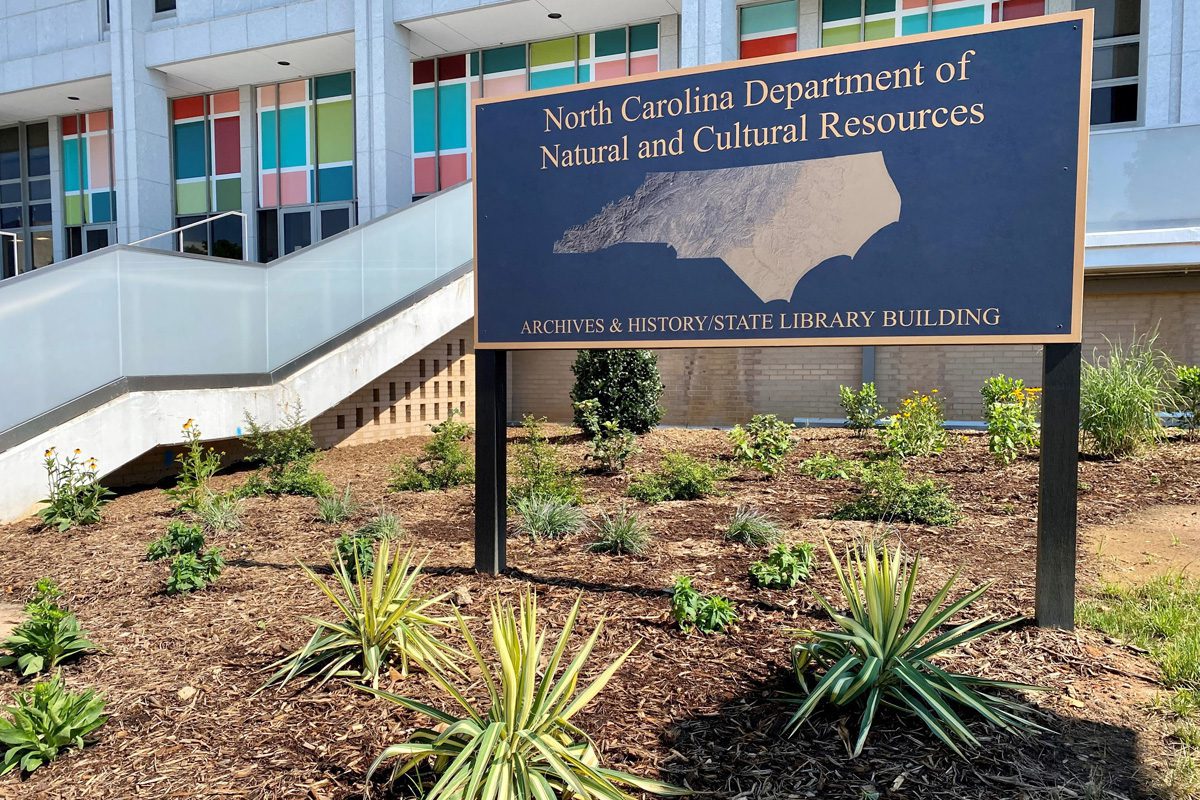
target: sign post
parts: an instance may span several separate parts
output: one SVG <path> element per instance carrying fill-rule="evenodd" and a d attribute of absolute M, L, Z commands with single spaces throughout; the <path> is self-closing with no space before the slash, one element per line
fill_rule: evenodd
<path fill-rule="evenodd" d="M 1073 612 L 1084 220 L 1093 15 L 1084 11 L 558 88 L 474 102 L 476 348 L 478 385 L 477 568 L 491 572 L 504 569 L 505 352 L 514 349 L 856 345 L 1038 344 L 1045 347 L 1037 614 L 1040 624 L 1070 626 Z"/>

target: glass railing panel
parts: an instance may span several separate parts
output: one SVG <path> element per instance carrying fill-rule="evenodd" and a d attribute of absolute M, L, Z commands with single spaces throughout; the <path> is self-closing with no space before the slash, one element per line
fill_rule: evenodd
<path fill-rule="evenodd" d="M 473 223 L 474 219 L 473 196 L 473 184 L 465 184 L 437 197 L 438 209 L 435 232 L 437 259 L 437 273 L 441 275 L 459 266 L 473 258 L 474 246 Z"/>
<path fill-rule="evenodd" d="M 1179 125 L 1160 128 L 1141 128 L 1093 133 L 1090 138 L 1087 220 L 1088 232 L 1184 227 L 1200 225 L 1200 125 Z"/>
<path fill-rule="evenodd" d="M 438 273 L 436 267 L 437 258 L 435 237 L 431 234 L 435 229 L 440 197 L 435 197 L 363 228 L 364 309 L 367 316 L 376 313 L 409 295 L 434 279 Z"/>

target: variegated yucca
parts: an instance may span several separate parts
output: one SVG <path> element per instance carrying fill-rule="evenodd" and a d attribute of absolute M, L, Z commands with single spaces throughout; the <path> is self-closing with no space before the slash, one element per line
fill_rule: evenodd
<path fill-rule="evenodd" d="M 817 600 L 842 630 L 832 631 L 802 630 L 802 640 L 792 648 L 794 671 L 803 691 L 800 708 L 787 724 L 791 734 L 825 701 L 841 707 L 861 702 L 863 711 L 852 754 L 861 753 L 880 704 L 915 714 L 938 739 L 961 756 L 959 743 L 975 746 L 980 744 L 954 708 L 972 710 L 995 726 L 1008 731 L 1045 731 L 1042 727 L 1018 714 L 1023 705 L 990 692 L 997 690 L 1036 690 L 1036 686 L 981 678 L 947 671 L 933 662 L 934 657 L 950 649 L 1017 623 L 1020 617 L 998 620 L 991 614 L 941 630 L 942 626 L 981 597 L 990 586 L 988 582 L 945 604 L 960 573 L 953 574 L 910 625 L 910 611 L 919 573 L 919 558 L 914 558 L 906 570 L 900 545 L 892 553 L 870 542 L 847 554 L 843 565 L 826 543 L 850 615 L 840 613 L 820 595 Z M 820 674 L 810 686 L 809 673 Z"/>
<path fill-rule="evenodd" d="M 521 598 L 519 612 L 507 603 L 492 602 L 491 627 L 498 666 L 485 659 L 461 616 L 457 620 L 487 690 L 490 708 L 478 711 L 464 691 L 439 667 L 427 664 L 426 669 L 466 716 L 444 712 L 421 702 L 372 688 L 371 693 L 433 719 L 435 727 L 417 729 L 407 742 L 386 747 L 369 770 L 372 774 L 387 761 L 403 759 L 392 768 L 391 781 L 406 777 L 421 785 L 423 800 L 549 800 L 566 797 L 582 800 L 624 800 L 632 797 L 622 786 L 663 795 L 683 795 L 685 790 L 601 766 L 596 746 L 588 735 L 572 723 L 571 719 L 598 695 L 636 646 L 636 642 L 581 690 L 579 678 L 604 626 L 602 619 L 572 659 L 563 667 L 566 651 L 580 609 L 579 600 L 571 610 L 552 652 L 545 658 L 549 632 L 538 627 L 536 597 L 531 591 Z"/>

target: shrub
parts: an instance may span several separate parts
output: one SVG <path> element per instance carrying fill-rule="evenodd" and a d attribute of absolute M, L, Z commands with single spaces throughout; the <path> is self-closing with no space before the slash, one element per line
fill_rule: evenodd
<path fill-rule="evenodd" d="M 1130 346 L 1109 342 L 1107 355 L 1094 354 L 1094 363 L 1083 363 L 1081 378 L 1081 427 L 1093 450 L 1103 456 L 1122 457 L 1134 454 L 1158 441 L 1165 433 L 1157 413 L 1175 405 L 1174 389 L 1169 380 L 1172 366 L 1168 357 L 1155 346 L 1155 335 L 1135 337 Z"/>
<path fill-rule="evenodd" d="M 38 512 L 43 527 L 55 527 L 61 532 L 78 525 L 87 525 L 99 522 L 102 515 L 102 508 L 116 495 L 98 482 L 96 458 L 83 459 L 77 448 L 71 456 L 59 457 L 55 448 L 50 448 L 44 452 L 44 466 L 47 474 L 48 496 L 42 501 L 47 505 Z"/>
<path fill-rule="evenodd" d="M 558 498 L 534 495 L 519 499 L 516 504 L 516 511 L 518 516 L 517 527 L 518 531 L 536 541 L 540 538 L 558 539 L 576 533 L 581 530 L 586 520 L 584 513 L 578 508 Z"/>
<path fill-rule="evenodd" d="M 201 500 L 193 513 L 194 518 L 202 522 L 205 527 L 214 532 L 234 531 L 242 528 L 242 499 L 236 491 L 223 494 L 211 494 Z"/>
<path fill-rule="evenodd" d="M 885 409 L 879 402 L 874 382 L 863 383 L 859 390 L 854 390 L 847 386 L 839 386 L 840 404 L 846 414 L 846 427 L 854 431 L 856 436 L 863 437 L 876 426 Z"/>
<path fill-rule="evenodd" d="M 175 520 L 169 523 L 165 534 L 150 544 L 147 551 L 147 560 L 154 561 L 172 557 L 182 553 L 198 553 L 204 548 L 205 540 L 202 527 Z"/>
<path fill-rule="evenodd" d="M 302 463 L 310 465 L 316 453 L 316 445 L 310 428 L 303 420 L 302 408 L 299 402 L 291 404 L 285 401 L 280 407 L 280 424 L 274 428 L 263 426 L 247 412 L 246 421 L 248 432 L 243 437 L 251 452 L 248 460 L 252 463 L 265 468 L 273 478 L 280 476 L 290 467 Z"/>
<path fill-rule="evenodd" d="M 989 450 L 997 464 L 1002 466 L 1010 464 L 1020 456 L 1038 447 L 1040 439 L 1037 421 L 1038 415 L 1040 389 L 1024 387 L 1021 381 L 1017 380 L 1016 385 L 1008 395 L 999 394 L 989 397 L 988 386 L 984 386 L 985 408 Z"/>
<path fill-rule="evenodd" d="M 618 423 L 612 420 L 600 420 L 600 402 L 593 398 L 573 404 L 577 417 L 582 419 L 583 431 L 590 441 L 589 452 L 585 455 L 586 459 L 596 463 L 598 470 L 606 474 L 615 474 L 623 471 L 626 463 L 638 450 L 634 434 L 621 428 Z"/>
<path fill-rule="evenodd" d="M 335 558 L 345 565 L 348 574 L 351 579 L 356 581 L 361 576 L 371 576 L 374 566 L 375 538 L 354 533 L 346 533 L 339 536 L 335 541 Z"/>
<path fill-rule="evenodd" d="M 622 507 L 611 515 L 602 512 L 594 524 L 598 538 L 587 548 L 592 552 L 601 552 L 615 555 L 640 554 L 646 551 L 650 537 L 650 531 L 637 515 Z"/>
<path fill-rule="evenodd" d="M 861 490 L 859 497 L 834 512 L 834 519 L 872 521 L 891 520 L 932 525 L 951 525 L 957 520 L 957 506 L 949 499 L 947 487 L 929 479 L 912 482 L 907 480 L 903 467 L 895 460 L 889 459 L 872 465 L 865 470 L 860 478 Z"/>
<path fill-rule="evenodd" d="M 601 635 L 602 619 L 569 662 L 565 657 L 581 604 L 576 600 L 557 639 L 538 624 L 536 596 L 531 592 L 521 597 L 519 611 L 500 601 L 493 601 L 490 620 L 498 664 L 488 663 L 464 619 L 457 617 L 458 626 L 475 661 L 469 672 L 482 675 L 489 708 L 476 708 L 468 698 L 474 696 L 475 680 L 457 682 L 440 667 L 430 667 L 430 674 L 463 716 L 445 712 L 426 703 L 374 689 L 370 693 L 432 720 L 433 726 L 415 730 L 407 742 L 386 747 L 369 769 L 368 778 L 387 761 L 401 759 L 391 770 L 391 783 L 407 778 L 417 785 L 405 787 L 426 800 L 489 800 L 493 798 L 532 798 L 538 800 L 567 797 L 579 800 L 626 800 L 631 796 L 625 788 L 660 794 L 683 794 L 667 785 L 599 766 L 599 751 L 592 739 L 571 720 L 597 696 L 637 645 L 625 650 L 590 683 L 582 681 L 582 673 Z M 549 641 L 556 641 L 550 653 L 545 649 Z"/>
<path fill-rule="evenodd" d="M 792 448 L 794 443 L 791 437 L 792 424 L 781 421 L 774 414 L 754 415 L 747 426 L 736 425 L 728 435 L 734 447 L 734 455 L 738 462 L 757 470 L 768 477 L 773 477 L 787 454 Z"/>
<path fill-rule="evenodd" d="M 906 571 L 900 546 L 892 553 L 869 542 L 840 562 L 826 545 L 844 597 L 832 604 L 819 595 L 817 599 L 840 631 L 805 630 L 792 651 L 794 671 L 801 688 L 800 707 L 786 726 L 791 735 L 825 702 L 841 707 L 861 704 L 863 711 L 852 754 L 860 755 L 880 704 L 914 714 L 939 740 L 961 756 L 958 742 L 976 747 L 980 743 L 963 722 L 954 707 L 975 712 L 995 727 L 1010 731 L 1045 731 L 1040 726 L 1018 715 L 1023 706 L 995 694 L 995 690 L 1031 690 L 1035 687 L 951 672 L 935 664 L 936 655 L 1017 623 L 1020 617 L 996 621 L 991 615 L 959 623 L 945 631 L 942 625 L 970 607 L 991 585 L 984 584 L 946 604 L 960 573 L 954 573 L 912 623 L 910 611 L 917 583 L 919 560 L 915 559 Z M 850 607 L 847 615 L 834 607 Z"/>
<path fill-rule="evenodd" d="M 455 663 L 461 654 L 433 636 L 434 629 L 450 627 L 453 619 L 431 615 L 431 611 L 443 602 L 448 594 L 428 598 L 418 593 L 424 561 L 414 564 L 411 552 L 402 554 L 398 548 L 392 556 L 389 540 L 380 541 L 375 566 L 368 577 L 360 567 L 351 569 L 337 553 L 332 560 L 334 585 L 330 585 L 305 565 L 300 565 L 306 575 L 334 605 L 343 618 L 336 622 L 313 619 L 316 629 L 307 644 L 270 666 L 277 669 L 263 687 L 275 684 L 285 685 L 298 676 L 312 674 L 320 686 L 335 677 L 343 677 L 375 686 L 393 661 L 399 660 L 401 675 L 407 675 L 409 661 L 413 660 L 429 671 L 459 671 Z"/>
<path fill-rule="evenodd" d="M 777 524 L 771 517 L 750 506 L 738 506 L 735 511 L 725 533 L 725 539 L 759 547 L 769 545 L 779 541 L 781 533 Z"/>
<path fill-rule="evenodd" d="M 939 391 L 935 389 L 927 395 L 914 391 L 912 396 L 902 401 L 899 411 L 891 417 L 883 430 L 883 438 L 885 445 L 892 454 L 904 458 L 941 453 L 945 446 L 947 438 L 944 428 L 944 418 L 940 401 L 934 396 Z"/>
<path fill-rule="evenodd" d="M 658 471 L 639 475 L 631 482 L 628 491 L 629 496 L 647 503 L 655 503 L 668 500 L 689 500 L 701 498 L 712 494 L 715 489 L 715 482 L 725 476 L 725 472 L 680 452 L 669 453 L 663 458 Z"/>
<path fill-rule="evenodd" d="M 1190 432 L 1194 433 L 1200 429 L 1200 365 L 1187 366 L 1180 365 L 1175 368 L 1176 391 L 1179 401 L 1179 409 L 1184 415 L 1183 423 Z"/>
<path fill-rule="evenodd" d="M 1022 379 L 1010 377 L 1002 374 L 986 378 L 980 392 L 984 405 L 985 415 L 988 408 L 998 402 L 1008 402 L 1017 390 L 1022 390 L 1026 388 Z"/>
<path fill-rule="evenodd" d="M 259 497 L 270 493 L 271 488 L 259 472 L 252 472 L 243 483 L 233 489 L 229 492 L 230 496 L 240 500 L 246 498 Z"/>
<path fill-rule="evenodd" d="M 326 475 L 313 469 L 311 461 L 297 461 L 283 468 L 281 472 L 271 477 L 266 489 L 270 494 L 316 497 L 332 495 L 336 490 Z"/>
<path fill-rule="evenodd" d="M 736 612 L 733 602 L 726 598 L 715 595 L 706 595 L 701 600 L 696 610 L 695 625 L 696 629 L 705 634 L 718 633 L 723 632 L 736 621 Z"/>
<path fill-rule="evenodd" d="M 189 419 L 182 425 L 182 434 L 184 441 L 184 450 L 175 456 L 175 460 L 179 467 L 179 472 L 174 486 L 165 492 L 174 500 L 178 511 L 195 511 L 203 501 L 212 494 L 207 483 L 220 468 L 224 454 L 203 446 L 201 430 L 193 419 Z"/>
<path fill-rule="evenodd" d="M 218 548 L 210 547 L 202 553 L 198 552 L 184 552 L 172 557 L 166 588 L 167 594 L 180 594 L 203 589 L 216 581 L 223 569 L 225 564 Z"/>
<path fill-rule="evenodd" d="M 749 568 L 749 574 L 751 581 L 755 586 L 772 589 L 792 589 L 797 583 L 810 577 L 814 552 L 813 544 L 805 542 L 797 545 L 777 544 L 769 553 L 766 559 L 752 563 Z"/>
<path fill-rule="evenodd" d="M 473 432 L 469 425 L 456 419 L 457 409 L 450 409 L 444 422 L 431 426 L 433 438 L 424 445 L 422 455 L 394 467 L 391 488 L 398 491 L 423 491 L 445 489 L 469 483 L 474 480 L 474 469 L 471 456 L 463 443 Z"/>
<path fill-rule="evenodd" d="M 41 579 L 36 585 L 33 597 L 23 608 L 29 617 L 16 627 L 0 645 L 5 652 L 0 658 L 0 667 L 14 666 L 24 676 L 50 671 L 65 662 L 95 650 L 95 645 L 87 639 L 76 618 L 58 603 L 61 593 L 50 579 Z"/>
<path fill-rule="evenodd" d="M 613 350 L 580 350 L 572 367 L 575 380 L 570 396 L 573 404 L 593 399 L 599 402 L 599 419 L 614 422 L 619 429 L 638 434 L 648 433 L 662 418 L 660 402 L 663 391 L 656 355 L 649 350 Z M 585 428 L 583 416 L 576 410 L 574 422 L 579 428 Z"/>
<path fill-rule="evenodd" d="M 29 773 L 57 758 L 61 753 L 72 748 L 83 748 L 88 737 L 106 722 L 103 699 L 91 690 L 74 694 L 65 688 L 60 674 L 47 681 L 37 683 L 30 689 L 18 692 L 15 697 L 15 705 L 5 707 L 6 716 L 0 718 L 0 741 L 7 745 L 0 767 L 0 776 L 18 769 L 24 773 Z"/>
<path fill-rule="evenodd" d="M 694 622 L 698 608 L 703 596 L 694 588 L 691 578 L 686 576 L 677 576 L 670 590 L 671 601 L 670 606 L 671 616 L 681 629 L 685 629 Z"/>
<path fill-rule="evenodd" d="M 832 453 L 825 454 L 819 453 L 801 462 L 799 469 L 801 474 L 821 480 L 838 479 L 854 479 L 860 476 L 864 468 L 863 462 L 848 459 L 844 459 Z"/>
<path fill-rule="evenodd" d="M 350 485 L 347 483 L 345 490 L 340 496 L 335 494 L 321 495 L 316 498 L 317 514 L 317 520 L 327 524 L 336 524 L 346 521 L 357 511 L 358 506 L 352 497 Z"/>
<path fill-rule="evenodd" d="M 395 539 L 405 534 L 399 519 L 394 513 L 385 510 L 379 512 L 356 531 L 356 535 L 368 537 L 372 539 Z"/>
<path fill-rule="evenodd" d="M 525 430 L 525 442 L 517 447 L 515 453 L 516 469 L 513 484 L 509 487 L 508 504 L 513 507 L 520 499 L 535 496 L 554 498 L 576 506 L 582 502 L 582 491 L 578 476 L 570 472 L 560 464 L 556 447 L 545 437 L 542 427 L 546 421 L 526 414 L 522 423 Z"/>
<path fill-rule="evenodd" d="M 685 631 L 694 628 L 705 634 L 722 632 L 737 619 L 732 601 L 716 595 L 703 595 L 695 589 L 690 578 L 683 576 L 678 576 L 671 589 L 671 614 L 680 629 Z"/>

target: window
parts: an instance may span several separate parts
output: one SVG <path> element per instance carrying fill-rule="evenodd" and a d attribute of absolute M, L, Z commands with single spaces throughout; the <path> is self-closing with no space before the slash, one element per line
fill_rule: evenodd
<path fill-rule="evenodd" d="M 183 232 L 183 252 L 241 259 L 243 250 L 241 218 L 235 215 L 219 216 L 224 213 L 241 210 L 241 127 L 240 98 L 237 89 L 213 94 L 177 98 L 171 101 L 173 194 L 177 227 L 200 222 L 211 216 L 220 217 L 205 225 L 196 225 Z"/>
<path fill-rule="evenodd" d="M 1139 120 L 1141 57 L 1141 0 L 1077 0 L 1076 9 L 1093 9 L 1095 14 L 1091 111 L 1091 124 L 1096 125 L 1125 124 L 1135 123 Z"/>
<path fill-rule="evenodd" d="M 69 258 L 115 243 L 116 201 L 114 187 L 112 124 L 111 110 L 60 117 L 63 184 L 63 210 Z"/>
<path fill-rule="evenodd" d="M 176 0 L 154 0 L 154 10 L 155 14 L 173 12 L 176 10 Z"/>
<path fill-rule="evenodd" d="M 0 129 L 0 233 L 0 277 L 9 277 L 53 262 L 49 127 L 47 122 L 20 124 Z"/>

